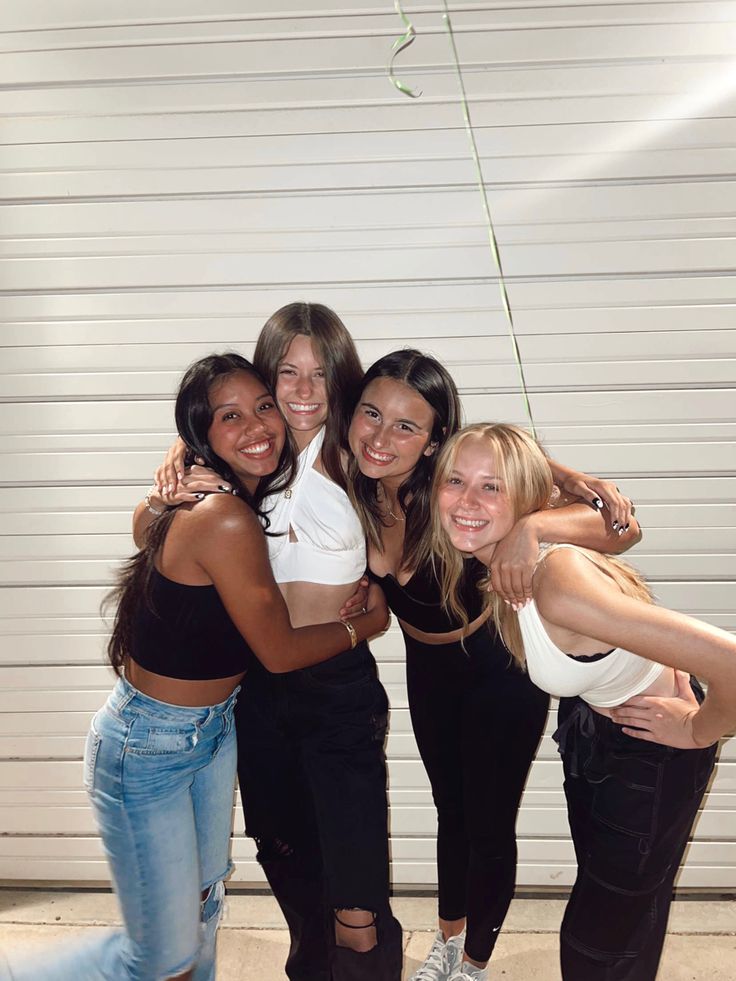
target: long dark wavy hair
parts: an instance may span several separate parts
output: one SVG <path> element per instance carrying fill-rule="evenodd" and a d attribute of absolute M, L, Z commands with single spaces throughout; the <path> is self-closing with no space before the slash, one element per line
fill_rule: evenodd
<path fill-rule="evenodd" d="M 254 355 L 254 364 L 275 393 L 279 366 L 294 338 L 299 335 L 310 337 L 315 356 L 324 370 L 329 413 L 327 418 L 321 456 L 325 471 L 333 481 L 346 490 L 346 480 L 342 460 L 343 451 L 347 449 L 347 434 L 356 394 L 360 389 L 363 371 L 352 337 L 338 315 L 324 304 L 305 302 L 293 302 L 280 308 L 267 320 L 258 337 Z"/>
<path fill-rule="evenodd" d="M 295 452 L 288 434 L 276 471 L 260 480 L 255 493 L 251 494 L 224 460 L 214 453 L 207 440 L 213 414 L 209 399 L 211 388 L 231 375 L 241 372 L 249 373 L 264 384 L 264 389 L 270 390 L 266 382 L 250 362 L 234 352 L 206 357 L 192 364 L 183 376 L 176 399 L 175 418 L 178 431 L 188 448 L 188 459 L 201 458 L 206 466 L 230 483 L 240 496 L 256 513 L 267 531 L 269 519 L 262 507 L 265 496 L 284 489 L 293 477 Z M 118 576 L 116 585 L 103 602 L 104 610 L 116 606 L 113 627 L 107 650 L 109 660 L 116 673 L 120 676 L 130 652 L 137 612 L 142 603 L 154 612 L 151 584 L 155 557 L 163 543 L 176 511 L 172 509 L 154 518 L 147 531 L 144 548 L 125 562 Z"/>
<path fill-rule="evenodd" d="M 450 374 L 437 360 L 414 349 L 402 349 L 384 356 L 370 367 L 363 378 L 361 393 L 376 379 L 387 378 L 401 382 L 417 392 L 433 410 L 434 418 L 429 439 L 436 449 L 432 455 L 422 455 L 411 473 L 399 488 L 398 499 L 407 521 L 400 569 L 417 569 L 429 561 L 431 556 L 430 490 L 437 455 L 444 444 L 461 426 L 462 410 L 458 391 Z M 362 474 L 355 459 L 352 455 L 348 467 L 349 491 L 352 501 L 360 517 L 370 543 L 382 552 L 381 530 L 385 525 L 378 499 L 378 481 Z"/>

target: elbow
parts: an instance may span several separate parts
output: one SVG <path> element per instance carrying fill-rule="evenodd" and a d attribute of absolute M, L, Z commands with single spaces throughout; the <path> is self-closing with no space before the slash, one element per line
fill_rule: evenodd
<path fill-rule="evenodd" d="M 274 658 L 273 656 L 268 656 L 258 652 L 254 652 L 262 667 L 270 674 L 279 674 L 284 673 L 289 669 L 281 663 L 280 665 L 278 658 Z"/>

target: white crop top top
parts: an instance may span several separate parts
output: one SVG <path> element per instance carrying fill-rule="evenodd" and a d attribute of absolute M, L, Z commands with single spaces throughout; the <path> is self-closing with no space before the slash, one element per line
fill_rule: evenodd
<path fill-rule="evenodd" d="M 301 581 L 323 584 L 341 585 L 356 582 L 364 573 L 366 566 L 366 543 L 360 521 L 345 491 L 313 466 L 324 442 L 324 426 L 299 455 L 296 476 L 290 488 L 267 498 L 263 506 L 271 522 L 268 531 L 279 533 L 266 535 L 272 570 L 277 583 Z"/>
<path fill-rule="evenodd" d="M 523 640 L 529 676 L 538 687 L 556 697 L 580 696 L 583 700 L 596 707 L 612 707 L 643 691 L 653 683 L 665 667 L 622 648 L 616 648 L 604 657 L 594 661 L 576 660 L 557 647 L 548 636 L 533 600 L 517 613 Z M 586 553 L 572 545 L 546 546 L 542 557 L 552 548 L 571 548 Z"/>

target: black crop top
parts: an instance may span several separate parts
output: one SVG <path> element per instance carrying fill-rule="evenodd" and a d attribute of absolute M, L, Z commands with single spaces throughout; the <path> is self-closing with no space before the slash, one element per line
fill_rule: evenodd
<path fill-rule="evenodd" d="M 213 680 L 232 676 L 246 671 L 255 656 L 228 615 L 214 585 L 196 586 L 179 583 L 169 579 L 154 569 L 151 584 L 151 608 L 143 601 L 136 612 L 130 654 L 137 664 L 148 670 L 167 677 L 185 680 Z"/>
<path fill-rule="evenodd" d="M 463 626 L 442 607 L 441 586 L 429 565 L 416 571 L 405 585 L 401 585 L 391 573 L 381 577 L 369 571 L 370 578 L 382 587 L 390 609 L 397 617 L 416 629 L 428 633 L 449 633 Z M 485 567 L 477 559 L 464 560 L 463 573 L 460 585 L 460 595 L 470 623 L 482 613 L 483 603 L 478 584 L 486 573 Z"/>

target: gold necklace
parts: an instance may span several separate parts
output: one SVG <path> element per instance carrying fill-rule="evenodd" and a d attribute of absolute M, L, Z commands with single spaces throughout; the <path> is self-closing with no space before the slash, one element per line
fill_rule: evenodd
<path fill-rule="evenodd" d="M 383 502 L 386 508 L 387 516 L 391 517 L 394 521 L 399 522 L 405 522 L 405 515 L 398 516 L 393 512 L 388 502 L 388 498 L 386 496 L 384 491 L 384 500 Z"/>

